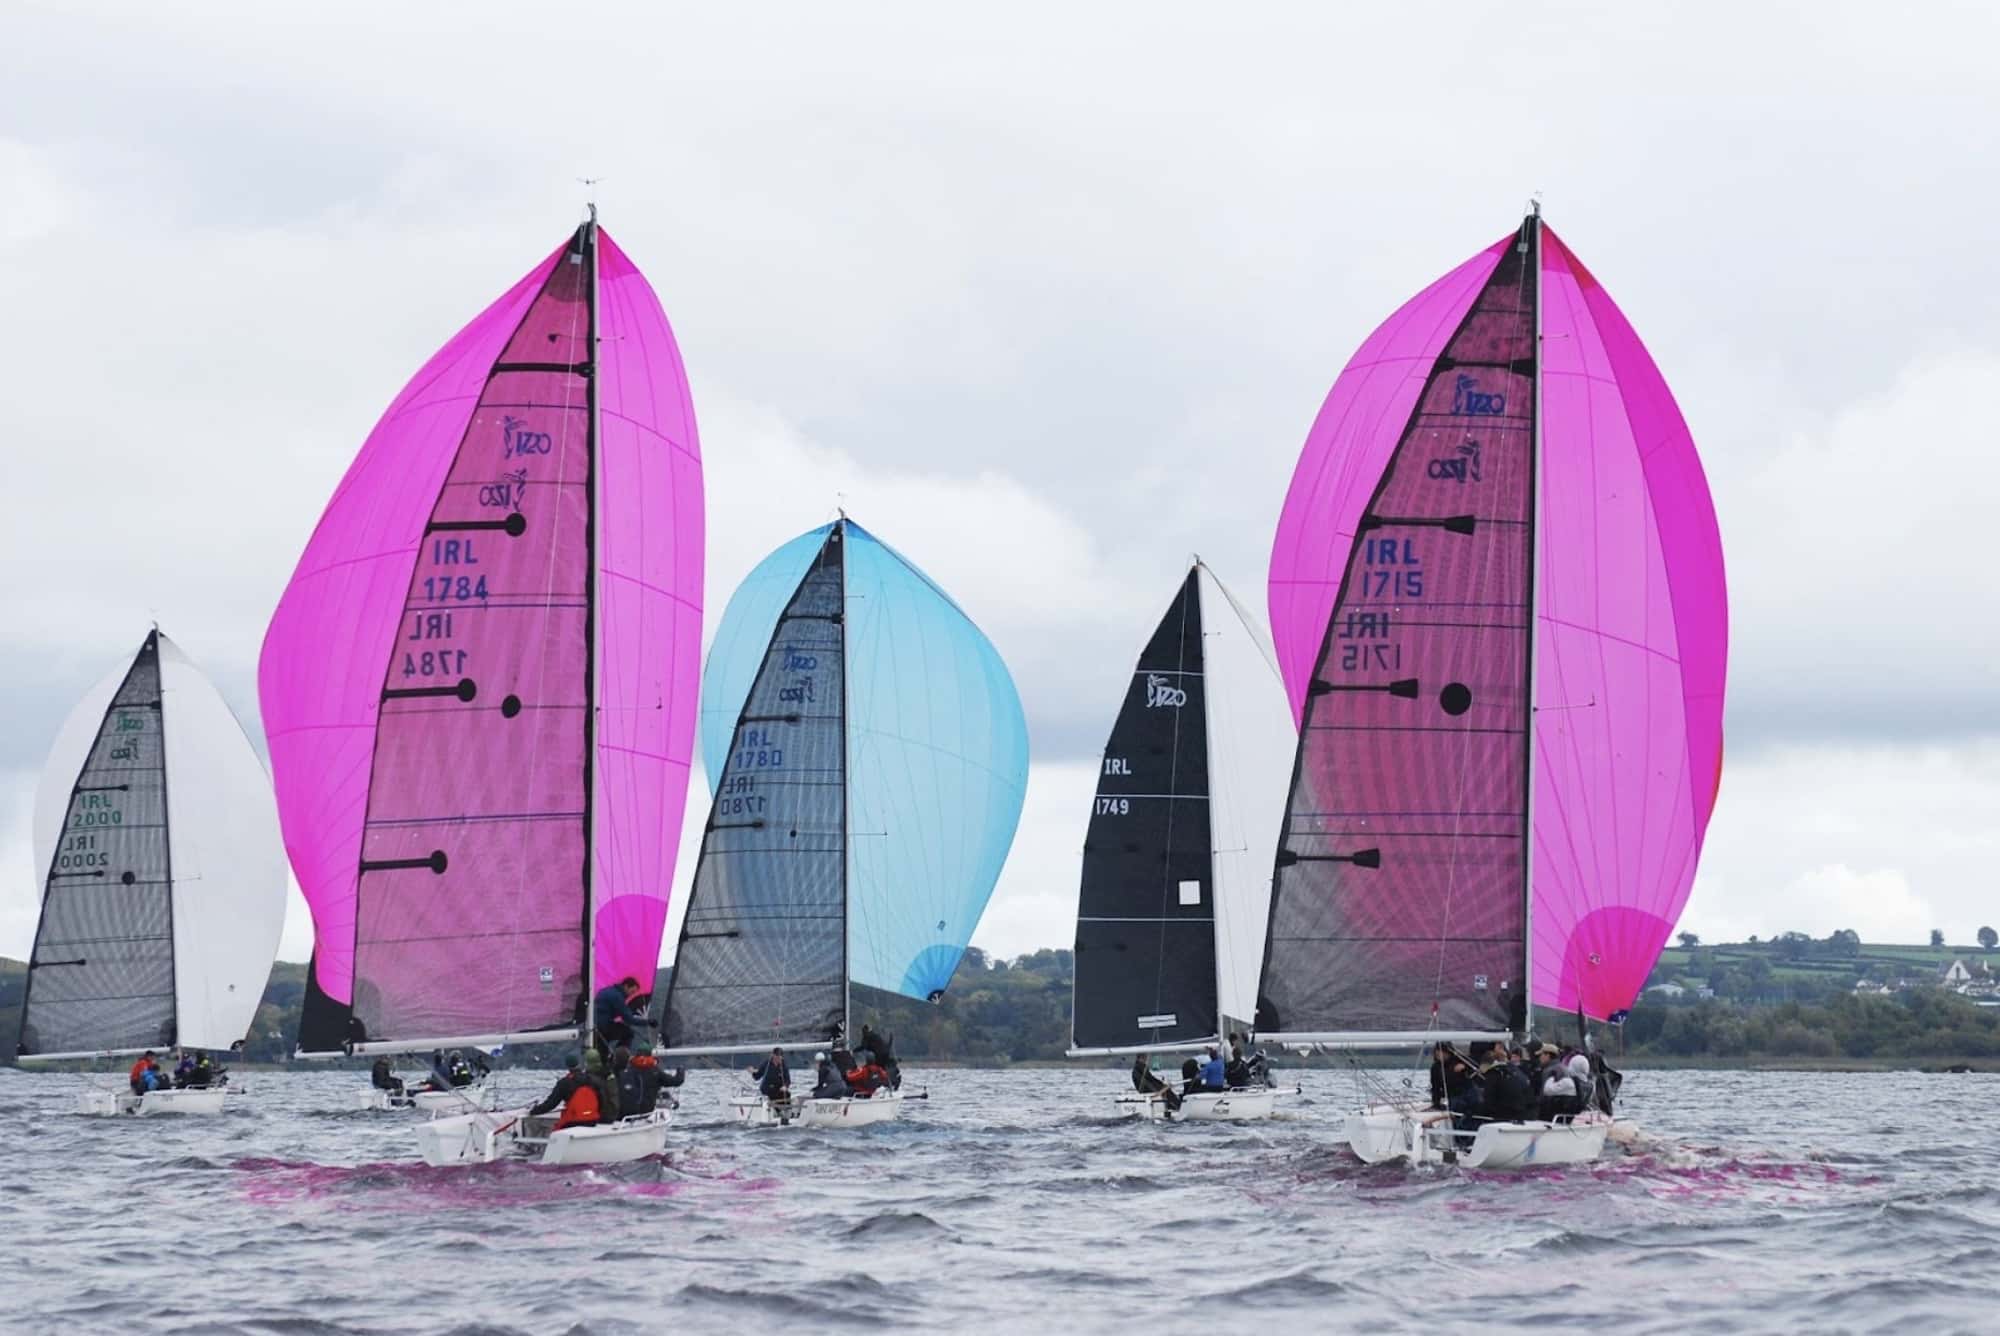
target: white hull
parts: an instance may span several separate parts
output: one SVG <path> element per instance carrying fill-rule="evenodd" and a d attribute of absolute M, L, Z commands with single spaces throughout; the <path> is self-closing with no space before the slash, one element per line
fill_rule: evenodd
<path fill-rule="evenodd" d="M 1170 1112 L 1163 1095 L 1132 1092 L 1116 1097 L 1114 1105 L 1118 1113 L 1151 1121 L 1245 1121 L 1271 1118 L 1279 1096 L 1295 1092 L 1266 1087 L 1255 1089 L 1237 1089 L 1184 1096 L 1179 1110 Z"/>
<path fill-rule="evenodd" d="M 217 1086 L 208 1088 L 152 1091 L 142 1096 L 123 1091 L 96 1089 L 83 1091 L 79 1096 L 77 1111 L 88 1116 L 151 1115 L 211 1115 L 223 1113 L 231 1096 L 243 1094 L 244 1087 Z"/>
<path fill-rule="evenodd" d="M 555 1129 L 552 1118 L 531 1118 L 523 1108 L 499 1113 L 474 1113 L 438 1118 L 417 1128 L 418 1148 L 425 1162 L 435 1167 L 488 1163 L 510 1158 L 533 1158 L 547 1165 L 618 1163 L 642 1159 L 663 1152 L 672 1117 L 671 1110 L 661 1107 L 650 1113 L 608 1124 Z"/>
<path fill-rule="evenodd" d="M 434 1118 L 478 1110 L 489 1111 L 497 1106 L 497 1090 L 490 1081 L 481 1081 L 469 1086 L 438 1091 L 411 1090 L 399 1096 L 389 1091 L 368 1087 L 355 1090 L 356 1104 L 360 1109 L 374 1111 L 396 1111 L 414 1109 Z"/>
<path fill-rule="evenodd" d="M 1467 1168 L 1508 1169 L 1593 1162 L 1602 1152 L 1613 1120 L 1600 1114 L 1586 1113 L 1567 1123 L 1532 1121 L 1483 1124 L 1471 1138 L 1453 1135 L 1449 1115 L 1415 1104 L 1373 1106 L 1349 1115 L 1345 1126 L 1349 1148 L 1365 1163 L 1374 1164 L 1402 1160 L 1415 1164 L 1441 1162 L 1455 1152 L 1456 1162 Z"/>
<path fill-rule="evenodd" d="M 779 1105 L 761 1096 L 730 1101 L 731 1111 L 738 1122 L 750 1126 L 797 1126 L 811 1128 L 853 1128 L 893 1121 L 899 1117 L 905 1097 L 899 1092 L 884 1090 L 866 1098 L 819 1099 L 803 1098 Z"/>
<path fill-rule="evenodd" d="M 1607 1116 L 1586 1114 L 1569 1123 L 1526 1122 L 1484 1125 L 1478 1130 L 1469 1149 L 1459 1150 L 1459 1163 L 1471 1168 L 1504 1169 L 1584 1163 L 1596 1160 L 1602 1152 L 1613 1121 Z"/>

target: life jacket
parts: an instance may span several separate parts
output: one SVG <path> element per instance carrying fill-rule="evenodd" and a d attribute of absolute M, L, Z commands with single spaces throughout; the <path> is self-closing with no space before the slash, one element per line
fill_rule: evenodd
<path fill-rule="evenodd" d="M 565 1100 L 562 1112 L 556 1126 L 560 1128 L 579 1125 L 594 1125 L 602 1121 L 602 1107 L 594 1085 L 586 1081 L 580 1081 Z"/>

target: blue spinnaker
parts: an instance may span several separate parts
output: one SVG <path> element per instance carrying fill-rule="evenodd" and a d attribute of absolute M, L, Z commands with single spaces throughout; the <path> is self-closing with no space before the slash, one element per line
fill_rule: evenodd
<path fill-rule="evenodd" d="M 851 520 L 841 520 L 845 533 L 845 635 L 848 744 L 848 944 L 851 981 L 921 999 L 934 997 L 948 984 L 998 879 L 1019 820 L 1029 760 L 1025 721 L 1011 678 L 994 646 L 949 596 L 908 560 Z M 747 693 L 765 657 L 777 620 L 828 537 L 829 524 L 782 545 L 755 568 L 728 602 L 709 654 L 701 693 L 701 741 L 711 789 L 722 773 Z"/>

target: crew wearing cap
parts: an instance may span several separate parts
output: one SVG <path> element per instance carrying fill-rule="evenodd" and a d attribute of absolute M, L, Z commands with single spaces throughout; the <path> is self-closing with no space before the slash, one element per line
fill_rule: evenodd
<path fill-rule="evenodd" d="M 1538 1051 L 1543 1079 L 1538 1104 L 1538 1117 L 1544 1120 L 1571 1115 L 1577 1110 L 1578 1088 L 1568 1069 L 1561 1064 L 1559 1050 L 1552 1044 L 1544 1043 Z"/>

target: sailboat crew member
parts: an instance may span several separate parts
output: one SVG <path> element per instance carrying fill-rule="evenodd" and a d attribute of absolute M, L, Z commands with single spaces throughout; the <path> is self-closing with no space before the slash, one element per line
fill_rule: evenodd
<path fill-rule="evenodd" d="M 628 1070 L 637 1075 L 640 1089 L 637 1104 L 628 1105 L 621 1086 L 620 1109 L 625 1116 L 650 1113 L 656 1108 L 665 1090 L 680 1087 L 685 1081 L 685 1068 L 676 1068 L 671 1074 L 661 1068 L 654 1056 L 651 1044 L 645 1040 L 638 1040 L 633 1047 Z M 677 1102 L 668 1094 L 667 1100 L 671 1107 Z"/>
<path fill-rule="evenodd" d="M 1491 1061 L 1480 1078 L 1487 1117 L 1493 1121 L 1508 1122 L 1525 1121 L 1535 1114 L 1534 1084 L 1526 1067 L 1524 1055 L 1517 1047 L 1510 1053 L 1504 1045 L 1495 1044 Z"/>
<path fill-rule="evenodd" d="M 768 1059 L 751 1070 L 751 1074 L 759 1083 L 759 1092 L 765 1098 L 774 1102 L 783 1102 L 790 1099 L 790 1080 L 782 1047 L 774 1047 Z"/>
<path fill-rule="evenodd" d="M 635 1008 L 635 1001 L 640 995 L 640 986 L 636 979 L 629 976 L 599 990 L 593 1002 L 593 1024 L 596 1046 L 601 1053 L 608 1053 L 618 1044 L 630 1046 L 634 1038 L 634 1028 L 647 1025 L 648 1019 Z"/>
<path fill-rule="evenodd" d="M 893 1037 L 880 1034 L 870 1025 L 864 1022 L 861 1038 L 861 1047 L 873 1053 L 876 1061 L 888 1074 L 890 1087 L 900 1090 L 901 1082 L 900 1065 L 893 1052 Z"/>
<path fill-rule="evenodd" d="M 557 1128 L 592 1125 L 605 1121 L 607 1101 L 603 1080 L 585 1070 L 579 1056 L 571 1055 L 567 1060 L 565 1073 L 556 1083 L 547 1097 L 528 1110 L 530 1116 L 544 1116 L 561 1105 L 562 1111 Z"/>
<path fill-rule="evenodd" d="M 1558 1117 L 1570 1116 L 1577 1112 L 1579 1103 L 1577 1086 L 1566 1067 L 1559 1060 L 1559 1051 L 1554 1044 L 1543 1044 L 1539 1051 L 1542 1080 L 1537 1113 L 1539 1118 L 1545 1121 Z"/>
<path fill-rule="evenodd" d="M 829 1058 L 825 1051 L 815 1054 L 816 1066 L 816 1082 L 811 1097 L 815 1099 L 839 1099 L 849 1097 L 852 1092 L 842 1072 Z"/>
<path fill-rule="evenodd" d="M 1132 1080 L 1135 1090 L 1141 1094 L 1160 1093 L 1169 1114 L 1178 1111 L 1182 1102 L 1182 1096 L 1165 1080 L 1152 1071 L 1148 1055 L 1143 1053 L 1135 1056 L 1132 1072 Z"/>
<path fill-rule="evenodd" d="M 205 1050 L 185 1050 L 174 1075 L 174 1086 L 178 1089 L 202 1089 L 214 1084 L 217 1074 L 213 1061 Z"/>
<path fill-rule="evenodd" d="M 876 1061 L 872 1051 L 864 1047 L 855 1055 L 857 1063 L 855 1068 L 845 1073 L 845 1082 L 857 1098 L 870 1098 L 876 1091 L 890 1085 L 890 1073 Z"/>
<path fill-rule="evenodd" d="M 378 1057 L 371 1068 L 371 1083 L 375 1089 L 387 1092 L 393 1097 L 401 1097 L 405 1092 L 404 1082 L 394 1074 L 388 1057 Z"/>

